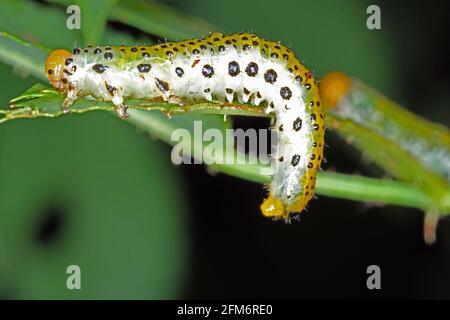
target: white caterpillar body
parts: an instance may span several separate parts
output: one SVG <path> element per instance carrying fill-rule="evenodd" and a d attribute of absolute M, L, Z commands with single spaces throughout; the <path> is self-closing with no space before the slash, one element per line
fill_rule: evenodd
<path fill-rule="evenodd" d="M 161 96 L 165 101 L 178 102 L 182 97 L 209 100 L 213 99 L 231 102 L 250 103 L 257 106 L 262 104 L 268 113 L 276 113 L 276 122 L 274 128 L 278 133 L 278 148 L 274 156 L 275 172 L 270 187 L 269 197 L 260 208 L 266 216 L 289 218 L 289 213 L 301 212 L 313 194 L 316 173 L 322 159 L 323 137 L 323 116 L 316 84 L 309 71 L 295 59 L 289 49 L 249 34 L 241 34 L 229 36 L 216 33 L 205 39 L 163 44 L 149 47 L 104 47 L 77 49 L 68 57 L 64 57 L 64 71 L 58 70 L 62 77 L 56 78 L 56 70 L 59 62 L 49 57 L 47 71 L 52 70 L 49 78 L 53 85 L 67 93 L 65 104 L 67 108 L 79 95 L 90 95 L 96 98 L 111 101 L 116 105 L 116 109 L 122 117 L 126 116 L 123 98 L 140 98 L 149 99 Z"/>

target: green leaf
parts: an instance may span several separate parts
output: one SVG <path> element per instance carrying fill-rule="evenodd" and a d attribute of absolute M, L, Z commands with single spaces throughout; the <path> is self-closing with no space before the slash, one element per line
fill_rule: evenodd
<path fill-rule="evenodd" d="M 33 46 L 22 40 L 7 33 L 3 32 L 0 35 L 0 60 L 15 67 L 19 73 L 26 75 L 31 74 L 38 78 L 45 78 L 45 74 L 43 66 L 47 53 L 44 49 Z"/>
<path fill-rule="evenodd" d="M 69 30 L 66 26 L 67 13 L 59 8 L 38 3 L 32 1 L 16 0 L 2 0 L 0 3 L 0 30 L 12 34 L 16 35 L 21 38 L 34 45 L 38 44 L 50 48 L 67 48 L 71 47 L 82 40 L 82 36 L 80 30 Z"/>
<path fill-rule="evenodd" d="M 83 34 L 84 38 L 86 44 L 98 44 L 104 32 L 107 21 L 110 11 L 113 6 L 117 1 L 115 0 L 97 0 L 93 1 L 89 0 L 76 0 L 75 4 L 79 5 L 81 10 L 81 30 Z"/>
<path fill-rule="evenodd" d="M 215 31 L 215 28 L 202 20 L 176 11 L 171 8 L 155 2 L 150 1 L 124 0 L 119 2 L 112 8 L 111 15 L 111 19 L 134 27 L 146 32 L 167 38 L 173 40 L 180 40 L 188 38 L 204 36 L 208 32 Z"/>

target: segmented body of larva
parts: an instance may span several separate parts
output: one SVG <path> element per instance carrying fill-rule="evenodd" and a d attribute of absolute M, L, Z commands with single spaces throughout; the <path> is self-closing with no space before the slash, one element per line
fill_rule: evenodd
<path fill-rule="evenodd" d="M 66 111 L 77 97 L 84 95 L 113 102 L 120 117 L 127 117 L 124 98 L 147 98 L 161 97 L 166 101 L 181 103 L 181 98 L 188 98 L 247 103 L 263 107 L 269 113 L 275 113 L 276 119 L 274 128 L 278 133 L 278 147 L 274 159 L 275 171 L 270 187 L 269 196 L 261 206 L 262 213 L 266 216 L 289 219 L 291 213 L 301 212 L 314 194 L 316 175 L 323 156 L 324 134 L 324 118 L 316 82 L 309 70 L 304 67 L 289 49 L 277 43 L 262 39 L 253 34 L 241 33 L 229 36 L 218 33 L 214 33 L 204 39 L 194 39 L 175 43 L 169 42 L 151 46 L 120 46 L 76 48 L 71 53 L 66 50 L 54 50 L 46 61 L 46 73 L 53 86 L 67 95 L 63 107 Z"/>

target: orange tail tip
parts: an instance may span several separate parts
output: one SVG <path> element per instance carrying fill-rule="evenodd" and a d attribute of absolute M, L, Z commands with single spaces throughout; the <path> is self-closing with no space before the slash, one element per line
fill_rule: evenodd
<path fill-rule="evenodd" d="M 351 80 L 348 76 L 343 73 L 339 72 L 331 72 L 322 79 L 320 83 L 320 93 L 323 103 L 329 108 L 335 108 L 343 96 L 347 95 L 350 89 L 351 85 Z"/>
<path fill-rule="evenodd" d="M 275 217 L 288 218 L 288 213 L 285 209 L 284 205 L 281 200 L 278 199 L 271 196 L 269 196 L 263 203 L 260 207 L 262 214 L 267 217 Z"/>

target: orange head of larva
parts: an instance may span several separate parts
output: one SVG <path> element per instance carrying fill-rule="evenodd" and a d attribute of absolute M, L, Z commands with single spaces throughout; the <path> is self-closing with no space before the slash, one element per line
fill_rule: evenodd
<path fill-rule="evenodd" d="M 338 103 L 340 102 L 341 98 L 347 95 L 350 89 L 351 84 L 351 80 L 348 76 L 343 73 L 339 72 L 331 72 L 322 79 L 320 83 L 320 94 L 323 102 L 325 106 L 329 108 L 333 108 L 337 107 Z"/>
<path fill-rule="evenodd" d="M 52 85 L 54 87 L 61 92 L 66 92 L 68 89 L 68 82 L 64 70 L 66 60 L 72 55 L 69 51 L 62 49 L 58 49 L 51 52 L 47 58 L 45 65 L 45 69 L 46 75 L 48 79 Z"/>

